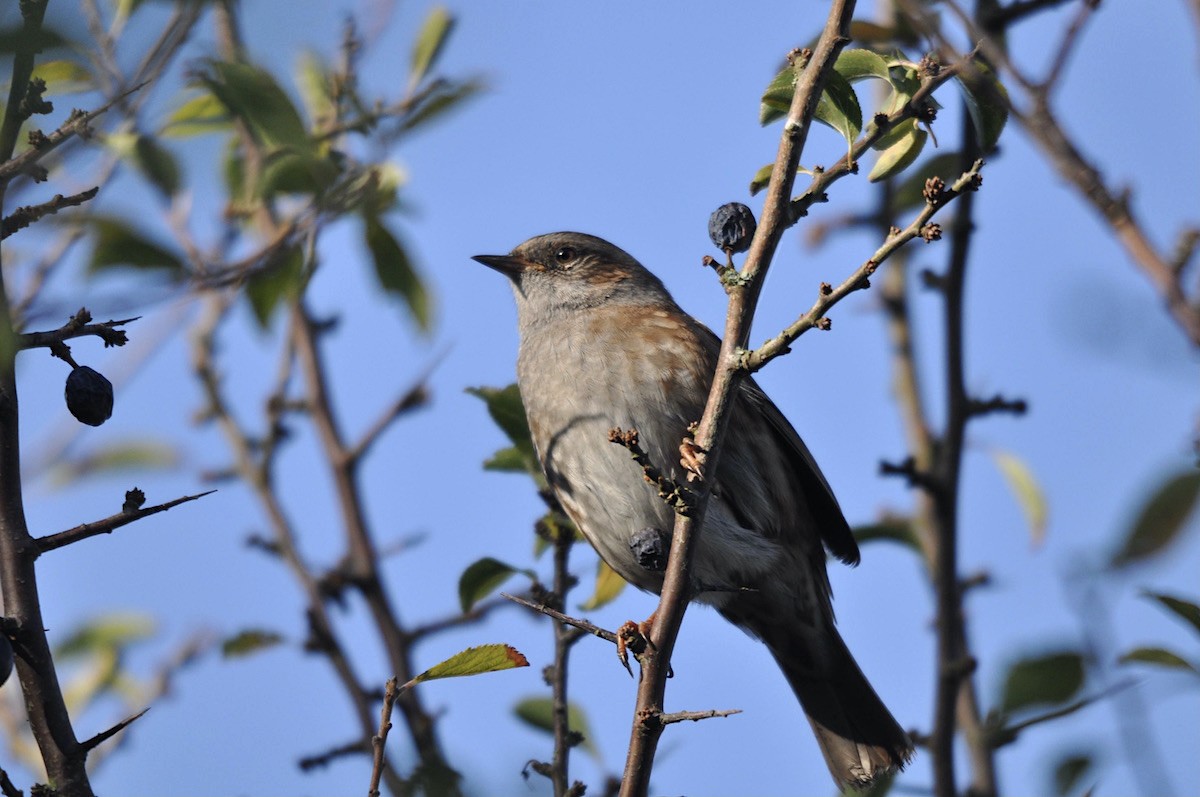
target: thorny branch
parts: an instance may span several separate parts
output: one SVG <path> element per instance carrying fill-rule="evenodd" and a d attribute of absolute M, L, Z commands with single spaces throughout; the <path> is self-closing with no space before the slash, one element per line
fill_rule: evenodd
<path fill-rule="evenodd" d="M 34 539 L 39 554 L 69 545 L 94 536 L 111 533 L 116 529 L 155 514 L 161 513 L 181 504 L 193 501 L 216 492 L 215 489 L 196 494 L 185 496 L 157 505 L 144 508 L 137 504 L 137 499 L 131 501 L 128 493 L 126 503 L 121 512 L 98 521 L 83 524 L 64 531 Z M 141 493 L 136 488 L 129 493 Z"/>
<path fill-rule="evenodd" d="M 5 239 L 22 229 L 25 229 L 45 216 L 55 214 L 63 208 L 79 206 L 95 197 L 99 190 L 98 186 L 67 197 L 57 193 L 50 201 L 36 205 L 19 207 L 11 214 L 5 217 L 0 224 L 0 240 Z"/>
<path fill-rule="evenodd" d="M 855 4 L 852 0 L 833 0 L 824 29 L 799 76 L 768 185 L 762 216 L 737 284 L 729 286 L 729 303 L 718 368 L 702 418 L 694 436 L 696 449 L 707 453 L 703 470 L 717 468 L 721 441 L 735 389 L 746 373 L 737 363 L 738 350 L 744 349 L 762 282 L 783 232 L 797 218 L 788 206 L 799 160 L 823 85 L 841 49 L 849 40 L 849 28 Z M 701 471 L 694 513 L 689 516 L 677 515 L 671 548 L 650 645 L 641 658 L 642 674 L 621 791 L 622 797 L 647 795 L 655 753 L 662 731 L 663 702 L 670 660 L 688 600 L 691 580 L 690 570 L 695 534 L 702 523 L 710 491 Z"/>

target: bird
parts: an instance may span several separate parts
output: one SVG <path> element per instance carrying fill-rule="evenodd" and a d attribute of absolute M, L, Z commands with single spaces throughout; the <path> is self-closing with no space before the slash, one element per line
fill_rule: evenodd
<path fill-rule="evenodd" d="M 637 430 L 638 444 L 650 462 L 678 485 L 689 475 L 679 453 L 689 426 L 701 418 L 718 360 L 720 338 L 678 305 L 660 280 L 627 252 L 601 238 L 579 232 L 557 232 L 530 238 L 505 255 L 479 255 L 472 258 L 508 277 L 516 300 L 519 336 L 517 380 L 535 450 L 550 489 L 567 514 L 606 563 L 626 581 L 648 592 L 662 591 L 665 557 L 645 555 L 646 540 L 669 542 L 675 514 L 624 448 L 608 441 L 611 429 Z M 834 781 L 842 788 L 861 788 L 904 767 L 913 754 L 912 744 L 861 671 L 835 626 L 825 552 L 852 566 L 861 560 L 858 545 L 830 486 L 804 442 L 780 410 L 750 377 L 739 382 L 716 471 L 704 476 L 711 498 L 695 545 L 690 594 L 766 645 L 806 713 Z"/>

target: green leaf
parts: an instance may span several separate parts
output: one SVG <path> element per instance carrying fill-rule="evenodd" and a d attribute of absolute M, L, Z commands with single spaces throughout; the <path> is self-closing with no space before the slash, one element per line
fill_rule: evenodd
<path fill-rule="evenodd" d="M 1200 676 L 1200 670 L 1193 664 L 1181 656 L 1169 650 L 1159 647 L 1138 647 L 1121 656 L 1118 662 L 1123 664 L 1136 663 L 1150 664 L 1167 668 L 1187 670 Z"/>
<path fill-rule="evenodd" d="M 1196 632 L 1200 633 L 1200 605 L 1175 597 L 1159 593 L 1143 591 L 1141 595 L 1155 600 L 1189 624 Z"/>
<path fill-rule="evenodd" d="M 267 158 L 258 188 L 259 196 L 266 198 L 279 194 L 292 194 L 319 195 L 337 178 L 339 169 L 329 158 L 307 151 L 301 152 L 286 150 L 280 150 Z"/>
<path fill-rule="evenodd" d="M 538 463 L 519 390 L 516 383 L 501 389 L 488 387 L 467 388 L 466 392 L 483 400 L 493 421 L 498 425 L 527 463 L 526 471 L 540 475 L 540 467 Z"/>
<path fill-rule="evenodd" d="M 266 70 L 248 64 L 210 60 L 208 64 L 209 72 L 200 79 L 233 116 L 244 121 L 258 140 L 270 148 L 285 148 L 300 152 L 311 151 L 313 146 L 301 117 L 289 97 Z"/>
<path fill-rule="evenodd" d="M 770 177 L 773 170 L 773 164 L 767 164 L 756 171 L 750 183 L 749 190 L 750 195 L 753 196 L 769 185 Z"/>
<path fill-rule="evenodd" d="M 853 531 L 856 541 L 861 544 L 878 540 L 893 541 L 920 553 L 920 548 L 911 519 L 900 517 L 888 517 L 874 523 L 854 527 Z"/>
<path fill-rule="evenodd" d="M 961 73 L 955 77 L 963 91 L 965 103 L 976 133 L 977 144 L 984 155 L 990 154 L 995 147 L 1008 119 L 1008 93 L 989 66 L 977 60 L 975 64 L 979 74 L 968 77 Z"/>
<path fill-rule="evenodd" d="M 458 591 L 462 613 L 468 613 L 477 602 L 488 596 L 512 576 L 519 573 L 524 574 L 532 580 L 537 578 L 532 571 L 515 567 L 491 557 L 484 557 L 474 562 L 465 569 L 459 578 Z"/>
<path fill-rule="evenodd" d="M 283 302 L 297 297 L 302 287 L 304 278 L 304 255 L 298 246 L 285 250 L 267 264 L 253 272 L 246 281 L 245 294 L 259 327 L 264 330 L 268 329 L 276 308 Z"/>
<path fill-rule="evenodd" d="M 762 95 L 760 106 L 760 125 L 765 126 L 786 116 L 789 111 L 797 80 L 797 73 L 791 65 L 787 65 L 778 73 L 774 77 Z"/>
<path fill-rule="evenodd" d="M 161 131 L 162 135 L 173 137 L 186 137 L 213 132 L 226 130 L 230 127 L 231 116 L 225 105 L 211 92 L 205 91 L 186 101 L 171 113 Z"/>
<path fill-rule="evenodd" d="M 411 56 L 410 73 L 410 87 L 414 87 L 422 81 L 436 62 L 455 24 L 455 19 L 444 6 L 435 6 L 429 12 L 415 40 Z"/>
<path fill-rule="evenodd" d="M 896 126 L 907 129 L 900 138 L 881 152 L 868 177 L 871 182 L 877 182 L 893 176 L 901 172 L 914 162 L 920 154 L 928 137 L 927 132 L 915 125 L 915 121 L 910 119 Z"/>
<path fill-rule="evenodd" d="M 485 470 L 504 472 L 512 472 L 527 473 L 530 468 L 530 463 L 526 456 L 515 445 L 498 450 L 492 457 L 485 461 L 483 466 Z"/>
<path fill-rule="evenodd" d="M 487 84 L 480 80 L 468 80 L 460 82 L 449 82 L 434 89 L 424 96 L 416 106 L 401 119 L 401 130 L 410 131 L 436 120 L 485 89 Z"/>
<path fill-rule="evenodd" d="M 1054 777 L 1056 794 L 1064 796 L 1070 793 L 1080 780 L 1091 768 L 1093 763 L 1090 754 L 1077 753 L 1062 758 L 1055 768 Z"/>
<path fill-rule="evenodd" d="M 527 658 L 514 648 L 506 644 L 489 644 L 470 648 L 454 655 L 417 676 L 403 687 L 408 688 L 418 683 L 445 678 L 461 677 L 528 666 Z"/>
<path fill-rule="evenodd" d="M 169 272 L 174 279 L 182 278 L 185 270 L 183 261 L 174 253 L 137 232 L 123 221 L 105 218 L 92 218 L 91 223 L 95 232 L 93 249 L 88 267 L 90 274 L 117 267 L 128 267 Z"/>
<path fill-rule="evenodd" d="M 1002 692 L 1001 707 L 1004 712 L 1009 713 L 1040 705 L 1058 705 L 1066 702 L 1079 692 L 1084 683 L 1084 668 L 1082 655 L 1074 651 L 1062 651 L 1024 659 L 1013 664 L 1007 672 Z"/>
<path fill-rule="evenodd" d="M 85 623 L 76 629 L 55 647 L 55 657 L 65 659 L 74 658 L 126 648 L 129 644 L 149 638 L 155 633 L 155 622 L 150 616 L 141 614 L 123 613 L 108 614 Z"/>
<path fill-rule="evenodd" d="M 626 586 L 627 582 L 602 560 L 598 560 L 597 567 L 594 592 L 579 608 L 586 611 L 592 611 L 610 603 L 618 597 Z"/>
<path fill-rule="evenodd" d="M 267 650 L 280 644 L 285 640 L 281 635 L 273 631 L 259 629 L 247 629 L 223 640 L 221 644 L 221 652 L 223 657 L 228 659 L 244 657 Z"/>
<path fill-rule="evenodd" d="M 422 332 L 428 332 L 432 324 L 432 310 L 430 298 L 407 253 L 395 236 L 377 217 L 369 214 L 364 217 L 364 231 L 365 241 L 370 253 L 379 284 L 388 293 L 403 299 L 412 317 Z"/>
<path fill-rule="evenodd" d="M 829 75 L 815 112 L 814 119 L 827 125 L 842 135 L 851 146 L 862 130 L 862 113 L 856 93 L 846 78 L 834 70 Z"/>
<path fill-rule="evenodd" d="M 1017 501 L 1029 527 L 1031 539 L 1034 545 L 1038 546 L 1044 541 L 1048 510 L 1044 493 L 1026 462 L 1014 454 L 1000 450 L 992 450 L 993 459 Z"/>
<path fill-rule="evenodd" d="M 180 190 L 181 176 L 178 165 L 173 155 L 149 136 L 139 134 L 135 146 L 135 163 L 142 174 L 168 199 Z"/>
<path fill-rule="evenodd" d="M 851 83 L 872 77 L 890 81 L 889 67 L 886 60 L 871 50 L 857 48 L 843 49 L 834 65 L 834 70 L 844 78 Z"/>
<path fill-rule="evenodd" d="M 554 733 L 554 706 L 552 698 L 540 697 L 529 697 L 520 701 L 513 709 L 517 717 L 533 728 L 552 734 Z M 599 760 L 599 752 L 593 741 L 593 736 L 590 729 L 586 714 L 582 708 L 569 700 L 567 707 L 567 723 L 569 731 L 580 734 L 582 738 L 580 744 L 583 749 Z"/>
<path fill-rule="evenodd" d="M 897 211 L 915 208 L 925 204 L 924 191 L 926 181 L 933 177 L 942 177 L 948 185 L 958 176 L 961 170 L 961 154 L 957 152 L 944 152 L 922 162 L 920 167 L 910 172 L 894 190 L 892 198 L 892 208 Z"/>
<path fill-rule="evenodd" d="M 1121 567 L 1140 561 L 1165 549 L 1181 532 L 1195 508 L 1200 494 L 1200 472 L 1190 469 L 1171 477 L 1144 503 L 1120 548 L 1113 556 L 1110 566 Z"/>
<path fill-rule="evenodd" d="M 44 80 L 47 87 L 47 95 L 52 97 L 85 92 L 94 89 L 94 82 L 91 72 L 84 66 L 74 61 L 62 59 L 46 61 L 35 65 L 32 76 Z"/>

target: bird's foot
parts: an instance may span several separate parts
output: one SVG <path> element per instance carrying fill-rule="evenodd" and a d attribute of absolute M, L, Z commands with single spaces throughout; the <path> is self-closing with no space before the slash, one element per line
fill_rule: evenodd
<path fill-rule="evenodd" d="M 631 620 L 625 622 L 617 631 L 617 655 L 622 664 L 632 677 L 633 673 L 628 660 L 628 653 L 632 652 L 635 659 L 639 659 L 648 646 L 654 646 L 650 639 L 650 633 L 656 618 L 656 612 L 639 624 Z"/>
<path fill-rule="evenodd" d="M 695 440 L 690 436 L 684 438 L 679 448 L 681 458 L 679 463 L 688 473 L 688 481 L 703 481 L 702 469 L 706 459 L 706 451 L 696 444 Z"/>

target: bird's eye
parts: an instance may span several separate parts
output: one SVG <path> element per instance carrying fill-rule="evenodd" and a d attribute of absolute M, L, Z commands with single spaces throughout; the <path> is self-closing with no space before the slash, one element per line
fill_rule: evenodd
<path fill-rule="evenodd" d="M 571 247 L 560 247 L 555 253 L 555 258 L 558 263 L 564 264 L 574 260 L 576 257 L 576 250 Z"/>

